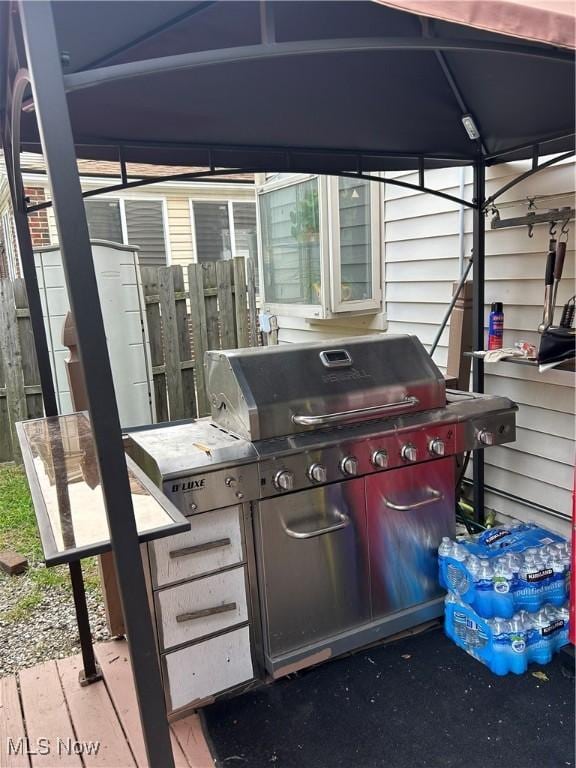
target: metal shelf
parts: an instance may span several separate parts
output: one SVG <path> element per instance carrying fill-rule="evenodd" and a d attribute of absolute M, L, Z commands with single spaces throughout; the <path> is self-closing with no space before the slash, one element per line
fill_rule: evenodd
<path fill-rule="evenodd" d="M 495 365 L 500 362 L 503 363 L 509 363 L 538 368 L 539 364 L 537 360 L 517 357 L 511 357 L 507 358 L 504 358 L 494 363 L 487 363 L 486 365 L 490 366 Z M 576 372 L 576 358 L 572 358 L 548 370 L 559 370 L 572 372 Z M 483 359 L 484 355 L 473 352 L 466 352 L 464 356 L 473 357 L 479 359 Z"/>

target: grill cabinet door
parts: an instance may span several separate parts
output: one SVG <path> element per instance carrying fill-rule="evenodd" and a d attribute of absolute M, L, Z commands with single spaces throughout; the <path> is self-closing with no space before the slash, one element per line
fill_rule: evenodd
<path fill-rule="evenodd" d="M 369 476 L 366 481 L 366 492 L 373 618 L 377 618 L 440 597 L 443 593 L 438 584 L 437 549 L 442 536 L 453 536 L 455 531 L 454 459 L 450 457 L 443 459 L 405 467 Z"/>
<path fill-rule="evenodd" d="M 268 650 L 272 657 L 303 647 L 313 642 L 336 635 L 348 629 L 368 622 L 370 618 L 369 583 L 367 559 L 364 480 L 357 479 L 261 502 L 256 513 L 256 531 L 259 542 L 258 552 Z"/>

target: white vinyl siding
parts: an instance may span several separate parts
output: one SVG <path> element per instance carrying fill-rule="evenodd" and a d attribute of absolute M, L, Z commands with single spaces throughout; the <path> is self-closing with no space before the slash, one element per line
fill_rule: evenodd
<path fill-rule="evenodd" d="M 558 525 L 558 515 L 566 519 L 570 517 L 574 459 L 574 373 L 553 370 L 541 375 L 536 368 L 508 363 L 486 365 L 486 392 L 508 396 L 519 404 L 517 439 L 514 443 L 485 451 L 485 484 L 497 492 L 487 492 L 486 505 L 503 514 Z M 415 332 L 427 347 L 431 344 L 450 298 L 453 282 L 458 279 L 458 206 L 428 195 L 388 186 L 385 205 L 386 275 L 385 297 L 389 332 Z M 504 346 L 511 346 L 519 338 L 538 344 L 537 327 L 542 315 L 544 265 L 549 237 L 547 225 L 536 226 L 533 238 L 528 237 L 527 228 L 491 230 L 489 217 L 486 223 L 486 319 L 491 301 L 504 302 Z M 547 170 L 513 188 L 501 198 L 501 218 L 508 218 L 526 212 L 526 196 L 565 195 L 574 191 L 574 163 L 565 163 Z M 567 255 L 557 305 L 561 306 L 574 292 L 574 231 L 569 236 Z M 460 170 L 443 170 L 427 174 L 427 185 L 454 195 L 459 195 Z M 527 165 L 516 163 L 489 169 L 487 175 L 487 195 L 523 171 Z M 528 506 L 499 495 L 498 490 L 550 509 L 554 516 L 542 516 Z M 467 258 L 472 244 L 472 212 L 464 213 L 464 245 Z M 447 359 L 448 330 L 445 330 L 434 359 L 442 369 Z M 536 201 L 543 208 L 574 204 L 568 196 Z M 465 171 L 465 197 L 471 197 L 472 170 Z M 417 183 L 417 174 L 402 174 L 402 180 Z"/>

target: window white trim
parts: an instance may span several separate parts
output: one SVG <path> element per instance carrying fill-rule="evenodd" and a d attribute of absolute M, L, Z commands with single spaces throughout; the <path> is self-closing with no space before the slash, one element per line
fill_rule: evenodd
<path fill-rule="evenodd" d="M 380 185 L 375 182 L 369 182 L 370 204 L 370 222 L 371 298 L 359 300 L 343 300 L 342 295 L 342 282 L 340 228 L 339 177 L 330 177 L 327 184 L 328 190 L 327 196 L 330 219 L 329 227 L 331 294 L 331 306 L 333 312 L 363 312 L 367 310 L 379 310 L 381 306 L 381 257 L 380 246 L 381 242 L 380 231 L 381 212 L 380 197 Z"/>
<path fill-rule="evenodd" d="M 257 189 L 256 200 L 257 239 L 258 261 L 260 280 L 260 292 L 263 298 L 262 309 L 269 314 L 319 319 L 324 319 L 330 315 L 326 311 L 328 299 L 329 250 L 322 235 L 326 230 L 326 224 L 328 220 L 328 210 L 325 191 L 328 178 L 314 174 L 294 174 L 287 178 L 276 179 Z M 319 218 L 320 237 L 319 241 L 320 255 L 320 301 L 316 304 L 280 303 L 267 301 L 265 294 L 265 271 L 263 261 L 263 254 L 262 233 L 260 211 L 260 196 L 287 187 L 293 186 L 312 180 L 318 180 Z"/>
<path fill-rule="evenodd" d="M 263 309 L 272 314 L 308 318 L 312 320 L 327 320 L 349 315 L 381 314 L 383 310 L 382 281 L 383 196 L 379 184 L 375 182 L 370 183 L 371 268 L 372 286 L 372 298 L 358 301 L 342 301 L 340 249 L 338 177 L 319 176 L 315 174 L 293 174 L 288 177 L 270 179 L 257 188 L 257 231 L 260 279 L 263 295 Z M 320 304 L 279 303 L 266 301 L 265 290 L 266 281 L 264 265 L 260 211 L 260 196 L 313 179 L 318 179 L 320 232 L 320 252 L 321 294 Z"/>
<path fill-rule="evenodd" d="M 234 204 L 251 204 L 255 205 L 257 237 L 259 240 L 259 221 L 257 199 L 229 198 L 189 197 L 188 201 L 189 205 L 189 214 L 192 240 L 194 252 L 194 261 L 199 264 L 196 224 L 195 226 L 194 203 L 205 204 L 205 203 L 226 206 L 228 213 L 228 220 L 230 236 L 230 246 L 231 258 L 238 257 L 236 244 L 234 215 L 233 208 Z M 258 244 L 258 265 L 260 268 L 260 248 Z"/>
<path fill-rule="evenodd" d="M 85 200 L 89 202 L 93 200 L 103 200 L 105 199 L 118 201 L 122 235 L 124 245 L 129 245 L 126 216 L 125 205 L 125 201 L 148 202 L 156 201 L 161 203 L 161 211 L 163 226 L 163 232 L 166 261 L 166 266 L 170 266 L 172 262 L 171 248 L 169 232 L 169 220 L 167 206 L 167 199 L 165 196 L 147 195 L 127 195 L 115 193 L 105 193 L 100 195 L 93 195 Z"/>

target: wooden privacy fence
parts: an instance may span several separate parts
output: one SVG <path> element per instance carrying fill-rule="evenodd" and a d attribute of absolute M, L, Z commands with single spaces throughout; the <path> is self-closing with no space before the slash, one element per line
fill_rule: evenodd
<path fill-rule="evenodd" d="M 206 415 L 210 413 L 203 362 L 205 352 L 210 349 L 229 349 L 258 345 L 255 275 L 252 260 L 238 257 L 233 259 L 201 264 L 189 264 L 186 269 L 188 287 L 186 291 L 183 268 L 179 266 L 141 269 L 149 336 L 157 421 L 174 420 Z"/>
<path fill-rule="evenodd" d="M 18 421 L 43 416 L 43 407 L 39 373 L 36 358 L 33 337 L 24 281 L 21 277 L 13 281 L 6 279 L 0 280 L 0 462 L 22 459 L 14 424 Z"/>
<path fill-rule="evenodd" d="M 190 264 L 184 269 L 180 266 L 141 269 L 149 337 L 157 422 L 207 415 L 210 411 L 206 389 L 203 362 L 205 350 L 255 346 L 258 342 L 255 281 L 253 261 L 240 258 L 206 264 Z M 42 417 L 43 407 L 39 374 L 24 281 L 3 279 L 0 283 L 0 463 L 22 459 L 14 425 L 17 421 Z M 185 271 L 187 276 L 187 290 L 184 278 Z"/>

